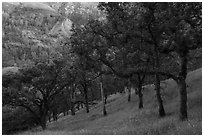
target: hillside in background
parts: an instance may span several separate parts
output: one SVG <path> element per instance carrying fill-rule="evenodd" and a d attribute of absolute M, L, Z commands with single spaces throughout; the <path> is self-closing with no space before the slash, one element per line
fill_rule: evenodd
<path fill-rule="evenodd" d="M 202 135 L 202 68 L 196 70 L 189 73 L 187 78 L 188 90 L 188 113 L 189 121 L 181 122 L 178 118 L 178 89 L 176 84 L 172 79 L 164 81 L 162 85 L 163 89 L 162 93 L 164 102 L 164 106 L 167 113 L 167 116 L 163 118 L 159 118 L 157 113 L 157 105 L 155 95 L 154 87 L 150 85 L 145 86 L 144 93 L 144 108 L 140 110 L 138 108 L 138 100 L 137 96 L 133 92 L 132 95 L 131 102 L 127 101 L 128 96 L 125 94 L 119 94 L 113 95 L 108 98 L 107 110 L 108 114 L 107 116 L 102 116 L 102 108 L 101 103 L 96 105 L 91 108 L 88 114 L 83 110 L 79 112 L 74 116 L 68 116 L 60 118 L 58 122 L 54 122 L 48 123 L 48 127 L 46 131 L 42 131 L 40 127 L 34 128 L 28 131 L 20 133 L 18 134 L 52 134 L 50 135 L 57 134 L 61 135 L 66 134 L 198 134 Z"/>

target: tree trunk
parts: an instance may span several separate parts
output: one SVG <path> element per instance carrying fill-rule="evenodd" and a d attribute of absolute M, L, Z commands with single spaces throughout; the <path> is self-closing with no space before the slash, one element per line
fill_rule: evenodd
<path fill-rule="evenodd" d="M 135 88 L 135 95 L 138 95 L 138 88 Z"/>
<path fill-rule="evenodd" d="M 49 115 L 49 122 L 51 122 L 51 117 Z"/>
<path fill-rule="evenodd" d="M 128 93 L 128 102 L 132 101 L 131 100 L 131 91 L 130 87 L 127 87 Z"/>
<path fill-rule="evenodd" d="M 92 92 L 92 97 L 91 95 L 92 99 L 91 99 L 93 103 L 95 97 L 94 96 L 94 92 L 92 90 L 91 94 Z"/>
<path fill-rule="evenodd" d="M 51 122 L 51 112 L 49 110 L 48 115 L 49 113 L 48 118 L 49 122 Z"/>
<path fill-rule="evenodd" d="M 47 129 L 46 128 L 46 116 L 41 116 L 41 120 L 40 124 L 43 130 Z"/>
<path fill-rule="evenodd" d="M 104 104 L 103 109 L 103 115 L 106 116 L 107 114 L 106 108 Z"/>
<path fill-rule="evenodd" d="M 103 86 L 102 81 L 102 77 L 101 75 L 101 80 L 100 84 L 101 90 L 101 95 L 103 107 L 103 115 L 106 116 L 107 114 L 105 105 L 104 94 Z"/>
<path fill-rule="evenodd" d="M 104 97 L 105 103 L 106 105 L 107 103 L 107 94 L 105 94 L 105 99 Z"/>
<path fill-rule="evenodd" d="M 160 79 L 158 74 L 157 73 L 155 77 L 156 79 L 155 85 L 156 95 L 159 107 L 159 115 L 160 117 L 164 117 L 166 115 L 165 112 L 163 105 L 163 101 L 161 97 L 160 88 Z"/>
<path fill-rule="evenodd" d="M 74 102 L 71 101 L 71 115 L 75 115 L 75 111 Z"/>
<path fill-rule="evenodd" d="M 138 90 L 139 104 L 139 109 L 143 108 L 143 97 L 142 88 L 142 84 L 140 82 L 138 85 Z"/>
<path fill-rule="evenodd" d="M 49 107 L 48 106 L 48 102 L 47 97 L 43 97 L 43 99 L 44 99 L 42 104 L 40 108 L 40 124 L 43 130 L 47 129 L 46 128 L 47 119 Z"/>
<path fill-rule="evenodd" d="M 66 116 L 66 108 L 63 112 L 64 116 Z"/>
<path fill-rule="evenodd" d="M 186 56 L 188 55 L 184 54 L 182 57 L 180 54 L 181 64 L 181 72 L 179 74 L 179 80 L 178 84 L 179 88 L 180 100 L 180 119 L 182 120 L 186 120 L 188 119 L 187 112 L 187 94 L 186 87 L 186 83 L 185 79 L 186 81 L 187 71 L 187 60 Z"/>
<path fill-rule="evenodd" d="M 74 99 L 75 85 L 73 85 L 72 90 L 69 96 L 70 98 L 70 105 L 71 115 L 75 115 L 75 108 Z"/>
<path fill-rule="evenodd" d="M 86 112 L 89 113 L 89 108 L 88 101 L 87 88 L 86 84 L 83 86 L 84 90 L 85 100 Z"/>
<path fill-rule="evenodd" d="M 141 78 L 141 75 L 140 74 L 136 75 L 138 76 L 138 86 L 137 84 L 138 88 L 137 86 L 138 91 L 139 103 L 139 109 L 143 108 L 143 98 L 142 87 L 145 77 L 145 73 Z"/>
<path fill-rule="evenodd" d="M 157 99 L 159 108 L 159 115 L 160 117 L 164 117 L 166 115 L 165 112 L 163 104 L 163 101 L 161 97 L 160 88 L 160 78 L 158 73 L 156 73 L 155 76 L 155 87 Z M 153 33 L 151 29 L 151 22 L 148 27 L 149 31 L 149 32 L 151 35 L 152 39 L 154 42 L 154 64 L 153 62 L 154 69 L 158 71 L 160 67 L 159 57 L 158 44 L 156 38 L 155 38 Z M 154 13 L 153 16 L 154 18 Z"/>
<path fill-rule="evenodd" d="M 47 116 L 48 112 L 46 108 L 44 107 L 42 107 L 40 113 L 40 124 L 43 130 L 47 129 L 46 128 Z"/>
<path fill-rule="evenodd" d="M 79 107 L 81 106 L 79 106 L 80 104 L 78 101 L 76 106 L 77 110 L 81 110 L 80 109 Z"/>
<path fill-rule="evenodd" d="M 160 117 L 164 117 L 166 115 L 165 112 L 163 104 L 163 101 L 161 97 L 160 88 L 160 78 L 158 73 L 156 73 L 155 76 L 155 85 L 156 95 L 158 103 L 159 109 L 159 115 Z M 155 44 L 154 49 L 154 58 L 155 56 L 154 64 L 154 68 L 157 70 L 159 70 L 160 66 L 159 59 L 159 53 L 157 48 L 157 44 Z"/>
<path fill-rule="evenodd" d="M 58 117 L 57 118 L 58 111 L 57 113 L 57 108 L 53 108 L 53 121 L 57 121 Z"/>

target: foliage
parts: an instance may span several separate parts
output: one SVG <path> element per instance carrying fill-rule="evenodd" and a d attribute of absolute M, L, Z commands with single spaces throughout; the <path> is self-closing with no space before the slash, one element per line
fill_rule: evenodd
<path fill-rule="evenodd" d="M 12 134 L 19 131 L 26 130 L 30 129 L 31 128 L 36 126 L 37 124 L 35 120 L 35 117 L 28 112 L 22 108 L 8 106 L 4 106 L 3 108 L 2 106 L 2 116 L 3 114 L 2 123 L 2 134 Z"/>
<path fill-rule="evenodd" d="M 127 82 L 123 79 L 121 79 L 111 75 L 104 75 L 103 78 L 103 84 L 104 90 L 104 94 L 108 96 L 109 95 L 115 94 L 119 92 L 122 93 L 124 89 L 124 86 L 125 88 Z"/>
<path fill-rule="evenodd" d="M 119 2 L 121 3 L 100 3 L 98 7 L 107 14 L 107 21 L 97 21 L 95 20 L 91 21 L 85 26 L 80 29 L 73 30 L 75 34 L 71 37 L 73 45 L 79 49 L 77 53 L 81 56 L 93 61 L 102 62 L 112 70 L 115 75 L 122 77 L 129 78 L 134 74 L 145 74 L 156 75 L 156 82 L 157 96 L 160 108 L 161 115 L 165 115 L 160 94 L 160 83 L 159 74 L 161 74 L 174 79 L 180 86 L 180 109 L 181 119 L 187 119 L 187 107 L 186 102 L 187 100 L 186 85 L 185 81 L 187 73 L 187 58 L 189 51 L 201 47 L 201 3 L 195 3 L 193 4 L 185 3 L 127 3 Z M 171 64 L 172 67 L 176 63 L 171 63 L 173 60 L 179 62 L 178 74 L 171 74 L 168 70 L 164 70 L 163 73 L 157 71 L 161 71 L 160 60 L 161 60 L 163 66 L 167 66 L 165 60 L 170 60 L 166 62 Z M 171 56 L 170 52 L 172 52 L 176 56 Z M 142 66 L 146 66 L 148 70 L 147 70 Z M 80 37 L 80 41 L 76 39 Z M 170 55 L 173 59 L 169 59 Z M 162 56 L 162 60 L 158 58 Z M 182 10 L 177 12 L 177 9 Z M 178 60 L 174 58 L 178 57 Z"/>
<path fill-rule="evenodd" d="M 17 78 L 19 78 L 18 83 L 18 89 L 15 89 L 15 85 L 13 90 L 7 89 L 4 90 L 8 92 L 4 92 L 2 93 L 6 95 L 5 96 L 9 94 L 8 98 L 3 98 L 7 100 L 4 102 L 9 102 L 10 105 L 16 106 L 20 106 L 25 108 L 29 111 L 35 116 L 37 121 L 41 124 L 47 121 L 42 121 L 41 118 L 44 117 L 46 118 L 48 111 L 51 107 L 51 103 L 53 99 L 54 99 L 56 95 L 63 91 L 64 88 L 69 86 L 73 82 L 69 71 L 64 67 L 64 63 L 61 61 L 54 60 L 54 61 L 48 63 L 50 64 L 43 63 L 39 63 L 35 66 L 34 66 L 27 68 L 22 69 L 20 75 L 17 75 Z"/>

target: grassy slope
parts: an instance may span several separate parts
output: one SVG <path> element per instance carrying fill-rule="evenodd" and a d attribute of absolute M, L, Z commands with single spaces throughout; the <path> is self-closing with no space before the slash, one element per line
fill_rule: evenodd
<path fill-rule="evenodd" d="M 165 80 L 166 85 L 163 84 L 164 89 L 162 92 L 164 103 L 165 108 L 167 115 L 165 118 L 159 118 L 157 110 L 157 102 L 155 96 L 155 91 L 153 90 L 153 86 L 150 85 L 145 87 L 144 94 L 144 108 L 140 110 L 138 108 L 138 98 L 133 92 L 131 102 L 127 102 L 127 94 L 118 94 L 109 98 L 109 103 L 107 104 L 107 108 L 108 116 L 103 117 L 102 112 L 101 103 L 92 108 L 91 109 L 88 115 L 84 110 L 76 114 L 76 116 L 70 116 L 62 117 L 58 122 L 48 123 L 48 130 L 42 131 L 40 127 L 35 129 L 29 130 L 20 134 L 202 134 L 202 71 L 203 70 L 199 69 L 195 71 L 188 74 L 187 82 L 190 86 L 188 89 L 188 107 L 189 121 L 183 122 L 179 121 L 178 116 L 178 111 L 179 107 L 178 102 L 178 89 L 175 82 L 172 80 Z"/>

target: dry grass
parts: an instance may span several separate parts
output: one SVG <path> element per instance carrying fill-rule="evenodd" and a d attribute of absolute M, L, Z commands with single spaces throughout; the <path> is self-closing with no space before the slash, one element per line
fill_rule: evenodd
<path fill-rule="evenodd" d="M 40 127 L 19 134 L 26 134 L 45 135 L 49 134 L 54 135 L 77 134 L 142 134 L 165 134 L 169 135 L 176 134 L 202 134 L 202 73 L 201 69 L 194 71 L 188 75 L 187 82 L 190 86 L 188 90 L 188 108 L 189 120 L 184 122 L 180 121 L 178 118 L 178 100 L 177 85 L 171 80 L 166 80 L 167 85 L 165 90 L 162 93 L 164 101 L 165 108 L 167 116 L 163 118 L 158 117 L 157 107 L 157 103 L 155 97 L 155 92 L 151 86 L 147 88 L 144 93 L 144 109 L 138 109 L 138 97 L 134 94 L 132 94 L 131 102 L 127 102 L 127 95 L 125 94 L 117 95 L 109 100 L 110 103 L 107 104 L 107 109 L 108 115 L 104 117 L 102 114 L 102 108 L 100 103 L 91 109 L 89 114 L 85 113 L 85 111 L 81 111 L 74 116 L 69 116 L 61 118 L 58 122 L 50 123 L 48 125 L 48 130 L 42 131 Z"/>

